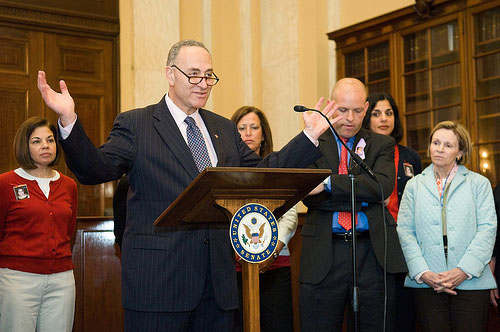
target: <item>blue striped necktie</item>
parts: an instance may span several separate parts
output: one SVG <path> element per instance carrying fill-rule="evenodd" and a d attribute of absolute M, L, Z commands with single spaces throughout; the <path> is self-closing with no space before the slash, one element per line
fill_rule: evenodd
<path fill-rule="evenodd" d="M 192 117 L 189 116 L 184 119 L 188 126 L 187 129 L 187 137 L 188 145 L 190 149 L 199 172 L 203 171 L 207 167 L 211 167 L 211 163 L 207 148 L 202 134 L 195 121 Z"/>

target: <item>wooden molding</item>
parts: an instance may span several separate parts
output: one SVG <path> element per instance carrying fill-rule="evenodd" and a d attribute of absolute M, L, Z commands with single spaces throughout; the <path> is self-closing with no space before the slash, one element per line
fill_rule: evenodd
<path fill-rule="evenodd" d="M 118 18 L 100 18 L 85 16 L 80 16 L 73 13 L 58 13 L 50 11 L 22 7 L 11 5 L 0 4 L 0 20 L 4 22 L 20 23 L 25 25 L 69 30 L 83 32 L 97 33 L 112 36 L 118 36 L 119 32 L 119 22 Z"/>
<path fill-rule="evenodd" d="M 432 5 L 433 11 L 436 16 L 431 18 L 425 19 L 421 17 L 415 12 L 414 4 L 403 8 L 374 18 L 357 24 L 327 33 L 328 39 L 336 41 L 337 49 L 367 40 L 369 40 L 377 36 L 385 35 L 408 27 L 417 24 L 442 16 L 457 12 L 464 9 L 478 4 L 478 1 L 472 0 L 435 0 Z"/>

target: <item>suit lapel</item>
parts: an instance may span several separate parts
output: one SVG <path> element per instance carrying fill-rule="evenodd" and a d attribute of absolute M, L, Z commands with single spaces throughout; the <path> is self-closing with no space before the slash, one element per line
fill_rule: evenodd
<path fill-rule="evenodd" d="M 210 138 L 214 147 L 218 162 L 216 166 L 223 166 L 221 162 L 224 160 L 224 150 L 221 145 L 221 140 L 219 139 L 220 131 L 219 127 L 213 116 L 210 116 L 209 112 L 203 109 L 199 109 L 200 114 L 210 135 Z"/>
<path fill-rule="evenodd" d="M 367 152 L 369 149 L 371 144 L 370 135 L 369 131 L 365 130 L 366 129 L 361 128 L 356 135 L 355 141 L 354 142 L 352 148 L 353 151 L 356 152 L 356 148 L 361 139 L 364 139 L 366 144 L 364 148 L 365 157 L 366 159 Z M 358 174 L 355 170 L 360 167 L 358 167 L 355 163 L 352 158 L 350 158 L 349 167 L 351 167 L 353 171 L 353 174 Z"/>
<path fill-rule="evenodd" d="M 329 129 L 324 134 L 319 137 L 319 146 L 323 156 L 327 159 L 328 165 L 330 165 L 334 174 L 338 174 L 339 158 L 339 153 L 336 140 L 333 134 Z M 335 144 L 328 144 L 328 142 L 332 142 Z"/>
<path fill-rule="evenodd" d="M 320 148 L 328 163 L 332 167 L 334 172 L 337 173 L 338 171 L 338 167 L 340 162 L 339 157 L 339 152 L 337 142 L 332 132 L 329 130 L 319 138 L 320 144 Z M 355 149 L 360 140 L 364 139 L 366 143 L 365 150 L 365 157 L 366 155 L 366 151 L 368 151 L 370 146 L 370 137 L 369 132 L 361 128 L 357 134 L 353 145 L 353 149 Z M 354 161 L 350 157 L 350 167 L 354 166 L 353 165 Z M 325 142 L 334 142 L 334 144 L 328 144 Z M 357 167 L 354 167 L 354 172 L 356 172 Z"/>
<path fill-rule="evenodd" d="M 194 178 L 199 174 L 198 170 L 191 153 L 178 127 L 169 111 L 164 98 L 157 104 L 153 117 L 157 120 L 154 125 L 159 135 L 167 146 L 168 146 L 189 175 Z"/>

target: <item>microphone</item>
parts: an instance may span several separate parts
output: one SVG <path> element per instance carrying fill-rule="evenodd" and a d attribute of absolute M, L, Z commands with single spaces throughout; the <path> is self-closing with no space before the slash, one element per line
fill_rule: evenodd
<path fill-rule="evenodd" d="M 363 169 L 375 182 L 380 183 L 376 175 L 366 163 L 346 145 L 334 128 L 327 117 L 321 112 L 319 110 L 308 108 L 302 105 L 294 105 L 294 112 L 301 112 L 312 111 L 318 113 L 328 122 L 330 129 L 340 142 L 346 149 L 349 153 L 354 162 L 363 168 Z"/>
<path fill-rule="evenodd" d="M 308 108 L 302 105 L 298 105 L 294 106 L 294 108 L 295 113 L 296 112 L 300 112 L 313 111 L 318 112 L 317 110 Z M 319 113 L 323 115 L 320 111 Z"/>

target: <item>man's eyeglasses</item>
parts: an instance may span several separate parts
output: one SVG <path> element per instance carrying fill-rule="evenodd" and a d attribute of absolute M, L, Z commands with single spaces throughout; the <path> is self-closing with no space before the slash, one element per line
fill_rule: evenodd
<path fill-rule="evenodd" d="M 212 86 L 216 85 L 219 80 L 215 73 L 211 73 L 207 75 L 214 75 L 212 76 L 191 76 L 182 71 L 180 68 L 175 65 L 174 65 L 169 66 L 175 68 L 178 70 L 185 76 L 188 78 L 188 82 L 191 84 L 196 85 L 200 83 L 204 78 L 208 86 Z"/>

